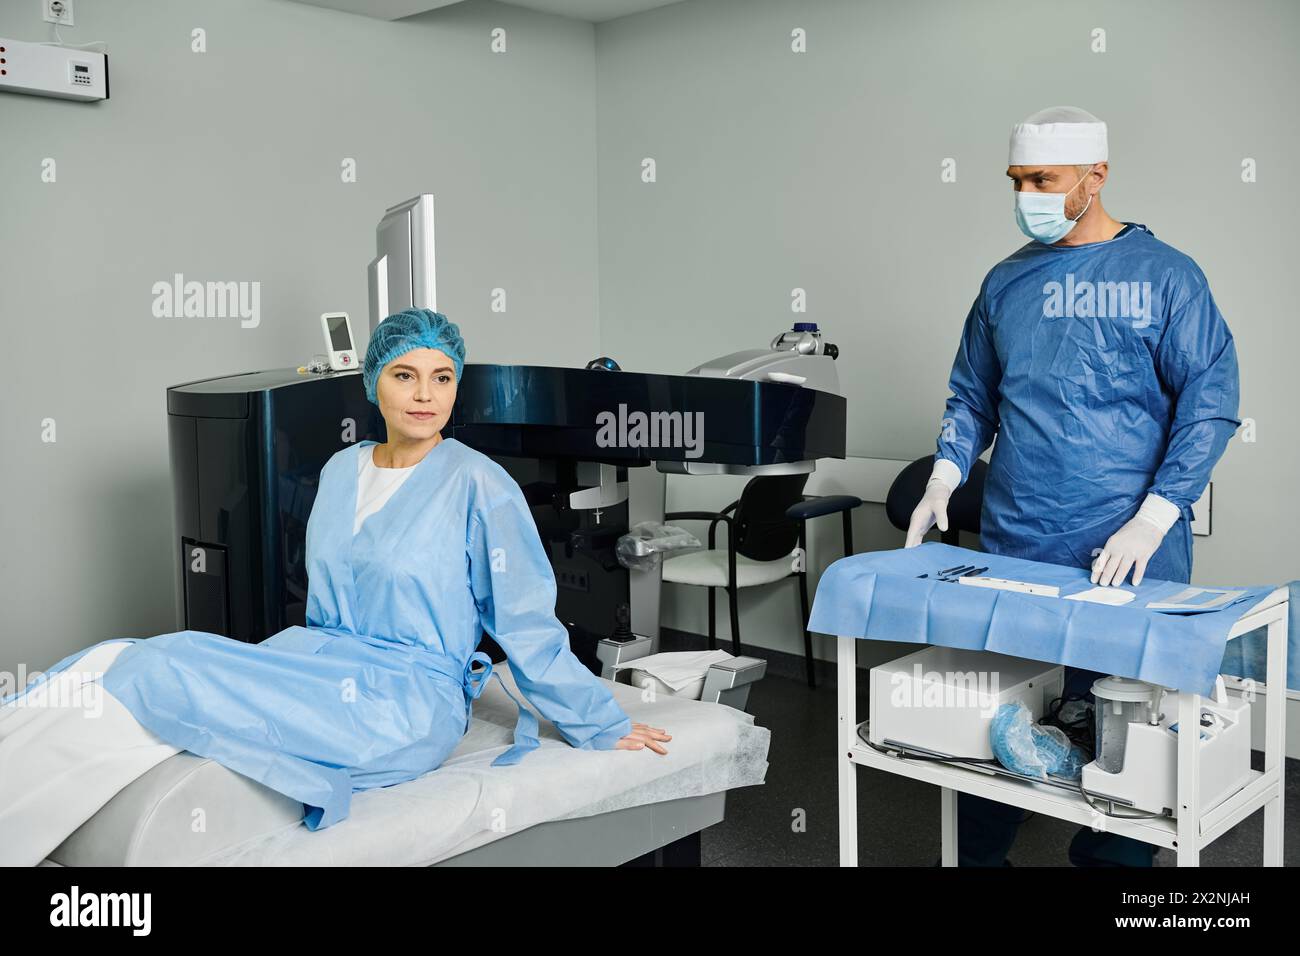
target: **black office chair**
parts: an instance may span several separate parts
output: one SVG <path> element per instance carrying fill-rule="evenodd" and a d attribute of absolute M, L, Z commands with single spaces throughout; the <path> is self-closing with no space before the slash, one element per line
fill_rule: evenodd
<path fill-rule="evenodd" d="M 787 509 L 787 516 L 800 522 L 799 546 L 807 558 L 806 536 L 806 521 L 812 518 L 840 513 L 842 517 L 842 526 L 844 558 L 854 554 L 852 532 L 852 511 L 863 503 L 859 497 L 847 495 L 829 496 L 804 496 L 804 500 Z M 809 618 L 809 606 L 806 582 L 806 573 L 800 573 L 800 588 L 803 616 L 806 667 L 809 688 L 816 688 L 811 634 L 808 628 Z"/>
<path fill-rule="evenodd" d="M 812 497 L 803 495 L 807 474 L 753 477 L 746 485 L 740 498 L 718 512 L 696 511 L 670 512 L 663 520 L 709 520 L 707 550 L 690 553 L 666 560 L 663 565 L 662 581 L 708 588 L 708 636 L 710 649 L 716 648 L 716 588 L 723 587 L 728 596 L 733 654 L 741 655 L 737 594 L 739 589 L 774 583 L 791 576 L 798 577 L 804 628 L 805 656 L 809 686 L 815 686 L 811 639 L 807 626 L 809 613 L 806 571 L 806 521 L 811 518 L 841 512 L 843 516 L 846 555 L 852 553 L 851 510 L 862 502 L 851 496 Z M 726 550 L 715 547 L 717 524 L 726 523 L 728 531 Z"/>
<path fill-rule="evenodd" d="M 949 531 L 940 533 L 942 542 L 954 546 L 959 544 L 959 530 L 979 535 L 980 519 L 987 466 L 983 460 L 976 460 L 965 483 L 953 493 L 947 508 Z M 892 484 L 886 499 L 886 514 L 892 525 L 903 532 L 907 531 L 912 513 L 920 501 L 933 470 L 934 456 L 926 456 L 910 463 L 901 471 Z"/>

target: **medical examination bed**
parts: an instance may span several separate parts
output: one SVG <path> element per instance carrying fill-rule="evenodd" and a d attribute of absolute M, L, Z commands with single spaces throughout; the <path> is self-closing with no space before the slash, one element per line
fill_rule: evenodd
<path fill-rule="evenodd" d="M 303 805 L 208 760 L 186 752 L 167 759 L 121 791 L 49 855 L 42 865 L 79 866 L 168 865 L 618 865 L 683 841 L 688 861 L 692 836 L 723 819 L 726 790 L 763 783 L 770 731 L 754 725 L 752 716 L 726 705 L 661 695 L 647 703 L 640 688 L 611 682 L 613 693 L 632 720 L 666 728 L 673 736 L 667 757 L 647 751 L 581 751 L 568 746 L 549 723 L 542 723 L 542 746 L 515 767 L 490 767 L 490 761 L 511 742 L 517 711 L 495 681 L 474 704 L 469 731 L 449 760 L 437 770 L 397 786 L 354 793 L 350 817 L 333 827 L 311 832 L 301 822 Z M 498 672 L 517 694 L 506 668 Z"/>

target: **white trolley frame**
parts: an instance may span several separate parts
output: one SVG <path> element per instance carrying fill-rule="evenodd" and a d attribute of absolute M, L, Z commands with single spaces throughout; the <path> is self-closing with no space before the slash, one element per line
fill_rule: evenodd
<path fill-rule="evenodd" d="M 1091 827 L 1101 825 L 1108 831 L 1177 851 L 1178 866 L 1199 866 L 1201 850 L 1261 807 L 1264 811 L 1263 866 L 1283 865 L 1283 814 L 1288 590 L 1278 588 L 1244 614 L 1230 630 L 1229 641 L 1262 627 L 1267 628 L 1267 651 L 1264 771 L 1252 771 L 1247 785 L 1208 811 L 1200 807 L 1197 786 L 1199 752 L 1193 730 L 1199 730 L 1200 694 L 1178 692 L 1178 817 L 1130 820 L 1103 816 L 1094 811 L 1079 793 L 975 769 L 895 757 L 872 749 L 859 739 L 856 708 L 857 638 L 837 636 L 838 726 L 840 865 L 858 866 L 857 765 L 863 765 L 934 784 L 941 788 L 942 865 L 957 866 L 958 791 Z"/>

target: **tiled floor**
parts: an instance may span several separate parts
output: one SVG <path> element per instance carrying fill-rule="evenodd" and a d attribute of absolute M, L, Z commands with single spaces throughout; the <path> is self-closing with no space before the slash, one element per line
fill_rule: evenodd
<path fill-rule="evenodd" d="M 769 660 L 769 674 L 753 689 L 747 710 L 772 733 L 766 784 L 731 792 L 727 798 L 726 820 L 702 834 L 702 863 L 711 866 L 783 865 L 800 866 L 834 866 L 838 864 L 837 784 L 833 734 L 836 721 L 836 693 L 832 668 L 820 667 L 818 689 L 810 690 L 802 677 L 801 660 L 758 652 Z M 860 865 L 932 866 L 940 854 L 939 791 L 935 787 L 881 771 L 859 768 L 859 843 Z M 1023 826 L 1009 858 L 1016 866 L 1067 866 L 1066 848 L 1077 826 L 1048 817 L 1031 816 Z M 1202 853 L 1203 866 L 1255 866 L 1261 858 L 1262 813 L 1257 813 Z M 1287 766 L 1285 819 L 1287 832 L 1285 858 L 1287 865 L 1300 865 L 1300 768 L 1293 759 Z M 685 649 L 698 646 L 690 637 L 664 635 L 663 650 Z M 1156 856 L 1156 866 L 1174 866 L 1174 854 L 1163 850 Z M 865 714 L 865 681 L 859 681 L 859 709 Z"/>

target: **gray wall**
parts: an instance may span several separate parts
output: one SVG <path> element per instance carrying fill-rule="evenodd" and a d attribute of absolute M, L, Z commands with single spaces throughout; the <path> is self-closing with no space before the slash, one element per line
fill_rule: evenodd
<path fill-rule="evenodd" d="M 493 3 L 471 2 L 394 24 L 277 0 L 81 0 L 66 43 L 109 42 L 112 99 L 93 105 L 0 93 L 0 180 L 4 201 L 0 246 L 0 312 L 7 353 L 0 402 L 3 479 L 0 518 L 0 669 L 41 668 L 93 641 L 174 631 L 172 532 L 164 389 L 180 382 L 262 368 L 297 365 L 321 351 L 320 312 L 350 311 L 362 346 L 368 329 L 365 270 L 383 208 L 425 190 L 436 194 L 440 308 L 463 326 L 472 361 L 570 363 L 575 342 L 584 354 L 597 352 L 593 25 Z M 261 323 L 244 329 L 236 319 L 154 319 L 152 285 L 178 272 L 197 280 L 261 281 Z M 40 42 L 51 37 L 34 1 L 0 0 L 0 36 Z M 508 54 L 489 52 L 489 29 L 508 29 Z M 507 289 L 509 312 L 489 311 L 492 288 Z M 341 183 L 342 158 L 358 160 L 358 183 Z M 206 28 L 208 53 L 190 52 L 190 32 Z M 39 180 L 45 157 L 57 159 L 57 183 Z M 57 442 L 41 442 L 45 418 L 56 420 Z"/>
<path fill-rule="evenodd" d="M 1300 149 L 1294 104 L 1300 69 L 1294 52 L 1300 9 L 1294 2 L 1021 3 L 1014 0 L 897 2 L 760 0 L 696 0 L 596 27 L 602 349 L 644 371 L 681 372 L 701 357 L 763 345 L 794 317 L 818 321 L 841 347 L 840 373 L 848 399 L 850 455 L 909 460 L 932 452 L 960 327 L 987 269 L 1025 242 L 1015 225 L 1006 166 L 1009 127 L 1038 108 L 1060 104 L 1081 105 L 1109 123 L 1112 174 L 1103 199 L 1116 219 L 1141 222 L 1200 263 L 1238 343 L 1242 380 L 1242 415 L 1257 421 L 1257 443 L 1233 442 L 1215 472 L 1214 534 L 1196 541 L 1195 579 L 1202 583 L 1268 583 L 1300 577 L 1294 497 L 1300 478 L 1294 370 L 1300 335 L 1293 295 L 1299 204 L 1291 159 Z M 745 640 L 794 651 L 799 645 L 791 592 L 742 599 Z M 697 589 L 669 588 L 664 624 L 700 628 L 705 600 Z M 900 547 L 903 535 L 871 517 L 858 548 Z M 722 506 L 703 491 L 678 490 L 673 507 Z M 807 289 L 808 315 L 791 315 L 790 292 Z M 1241 183 L 1244 157 L 1258 161 L 1259 182 Z M 808 53 L 791 53 L 791 30 L 806 29 Z M 657 183 L 639 180 L 643 157 L 657 160 Z M 1104 28 L 1108 53 L 1091 53 L 1092 29 Z M 941 161 L 956 159 L 957 182 L 940 182 Z"/>

